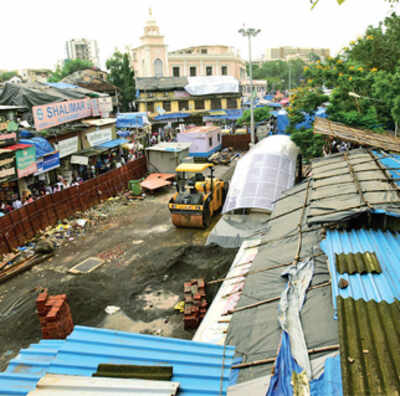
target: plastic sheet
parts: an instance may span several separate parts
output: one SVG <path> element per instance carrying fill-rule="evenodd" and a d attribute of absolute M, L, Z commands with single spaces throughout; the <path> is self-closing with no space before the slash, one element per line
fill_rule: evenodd
<path fill-rule="evenodd" d="M 56 150 L 54 148 L 45 138 L 41 137 L 34 137 L 30 139 L 20 139 L 19 141 L 20 143 L 25 144 L 34 145 L 36 150 L 36 158 L 39 158 L 51 153 L 52 153 Z"/>
<path fill-rule="evenodd" d="M 229 93 L 239 93 L 239 81 L 231 76 L 206 76 L 204 77 L 188 77 L 188 85 L 185 86 L 185 90 L 191 95 L 195 96 L 204 95 L 218 94 Z"/>
<path fill-rule="evenodd" d="M 239 160 L 232 178 L 227 198 L 224 205 L 223 212 L 224 213 L 243 208 L 257 208 L 269 211 L 273 210 L 273 202 L 278 199 L 283 191 L 293 186 L 295 180 L 296 162 L 299 150 L 295 144 L 286 136 L 272 136 L 262 140 L 243 157 Z"/>

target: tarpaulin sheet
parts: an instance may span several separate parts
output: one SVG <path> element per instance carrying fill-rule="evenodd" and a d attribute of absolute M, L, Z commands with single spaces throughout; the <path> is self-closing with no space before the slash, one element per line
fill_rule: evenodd
<path fill-rule="evenodd" d="M 163 120 L 167 120 L 183 118 L 189 117 L 191 115 L 188 113 L 184 113 L 179 112 L 175 113 L 171 113 L 158 115 L 159 116 L 154 117 L 154 120 L 159 121 Z"/>
<path fill-rule="evenodd" d="M 41 137 L 34 137 L 30 139 L 20 139 L 19 142 L 23 144 L 25 144 L 34 145 L 36 149 L 36 158 L 39 158 L 51 153 L 52 153 L 56 150 L 54 148 L 45 138 Z"/>
<path fill-rule="evenodd" d="M 118 113 L 117 116 L 116 127 L 119 128 L 134 128 L 138 127 L 142 128 L 145 124 L 149 124 L 149 121 L 147 117 L 147 113 L 143 112 L 137 112 L 133 113 Z"/>
<path fill-rule="evenodd" d="M 104 143 L 96 146 L 96 148 L 107 149 L 113 148 L 129 142 L 128 140 L 121 138 L 119 139 L 115 139 Z"/>
<path fill-rule="evenodd" d="M 185 90 L 191 95 L 195 96 L 204 95 L 218 94 L 231 93 L 239 93 L 239 81 L 231 76 L 203 76 L 201 77 L 188 77 L 188 85 L 185 86 Z"/>

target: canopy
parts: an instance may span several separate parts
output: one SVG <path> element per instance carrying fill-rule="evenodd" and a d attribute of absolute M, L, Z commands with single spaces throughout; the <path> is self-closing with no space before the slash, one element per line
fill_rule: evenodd
<path fill-rule="evenodd" d="M 96 146 L 96 148 L 110 149 L 121 145 L 125 143 L 129 143 L 129 141 L 125 139 L 121 138 L 117 139 L 115 139 L 104 143 Z"/>
<path fill-rule="evenodd" d="M 194 172 L 192 173 L 202 172 L 208 168 L 213 167 L 213 164 L 207 163 L 198 164 L 188 163 L 182 163 L 176 168 L 176 172 Z"/>
<path fill-rule="evenodd" d="M 128 130 L 121 130 L 116 132 L 118 136 L 123 137 L 127 137 L 132 135 L 132 132 Z"/>
<path fill-rule="evenodd" d="M 168 120 L 176 119 L 189 117 L 191 115 L 188 113 L 184 113 L 179 112 L 175 113 L 168 113 L 156 116 L 156 117 L 153 119 L 157 121 Z"/>
<path fill-rule="evenodd" d="M 41 137 L 34 137 L 30 139 L 20 139 L 19 142 L 23 144 L 34 145 L 36 149 L 36 159 L 52 153 L 56 150 L 54 148 L 45 138 Z"/>
<path fill-rule="evenodd" d="M 116 127 L 119 128 L 140 128 L 144 127 L 145 124 L 149 124 L 149 119 L 148 121 L 147 113 L 143 112 L 136 112 L 134 113 L 118 113 L 117 116 Z"/>

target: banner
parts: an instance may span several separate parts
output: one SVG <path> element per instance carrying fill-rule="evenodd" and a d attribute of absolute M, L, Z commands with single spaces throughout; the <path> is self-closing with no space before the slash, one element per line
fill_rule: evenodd
<path fill-rule="evenodd" d="M 99 107 L 101 115 L 103 116 L 108 114 L 112 112 L 113 110 L 112 98 L 110 97 L 100 97 L 102 98 L 98 98 Z"/>
<path fill-rule="evenodd" d="M 37 167 L 37 172 L 33 175 L 38 175 L 47 172 L 60 166 L 60 159 L 59 152 L 55 152 L 55 153 L 50 154 L 40 158 L 36 163 Z"/>
<path fill-rule="evenodd" d="M 23 149 L 16 150 L 16 165 L 18 178 L 24 177 L 34 173 L 37 171 L 36 160 L 36 154 L 35 147 L 34 146 Z"/>
<path fill-rule="evenodd" d="M 105 129 L 101 129 L 87 134 L 87 139 L 91 147 L 100 145 L 109 141 L 112 140 L 112 130 L 111 128 L 107 128 Z"/>
<path fill-rule="evenodd" d="M 34 121 L 35 129 L 39 131 L 48 128 L 58 125 L 87 117 L 91 115 L 91 108 L 89 99 L 81 99 L 77 100 L 71 100 L 57 103 L 53 103 L 39 106 L 34 106 L 32 110 Z"/>
<path fill-rule="evenodd" d="M 85 156 L 73 155 L 71 157 L 71 164 L 85 165 L 87 166 L 89 162 L 89 158 Z"/>
<path fill-rule="evenodd" d="M 60 141 L 55 145 L 59 153 L 60 158 L 63 158 L 74 153 L 78 151 L 78 136 L 77 136 L 70 138 Z"/>

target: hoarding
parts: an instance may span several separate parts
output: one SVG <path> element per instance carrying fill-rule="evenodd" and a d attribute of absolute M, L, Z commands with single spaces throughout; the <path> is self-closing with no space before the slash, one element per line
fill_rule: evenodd
<path fill-rule="evenodd" d="M 24 177 L 34 173 L 37 171 L 36 158 L 36 154 L 35 147 L 33 146 L 22 149 L 16 151 L 16 162 L 17 174 L 18 178 Z"/>
<path fill-rule="evenodd" d="M 77 100 L 72 100 L 56 103 L 52 103 L 39 106 L 34 106 L 32 110 L 34 121 L 35 129 L 39 131 L 48 128 L 65 123 L 88 117 L 91 115 L 91 107 L 89 99 L 81 99 Z"/>
<path fill-rule="evenodd" d="M 87 166 L 89 162 L 89 158 L 85 156 L 73 155 L 71 157 L 71 164 L 84 165 L 86 165 Z"/>
<path fill-rule="evenodd" d="M 76 136 L 71 138 L 70 138 L 59 141 L 58 144 L 55 145 L 59 153 L 60 158 L 63 158 L 74 153 L 78 151 L 78 137 Z"/>
<path fill-rule="evenodd" d="M 60 159 L 59 152 L 55 152 L 55 153 L 50 154 L 40 158 L 36 163 L 37 165 L 37 171 L 34 175 L 38 175 L 49 171 L 59 167 L 60 165 Z"/>
<path fill-rule="evenodd" d="M 112 129 L 110 128 L 104 128 L 106 129 L 101 129 L 94 132 L 88 133 L 87 134 L 87 139 L 91 147 L 100 145 L 109 141 L 112 140 Z"/>

